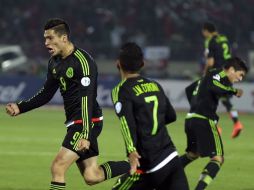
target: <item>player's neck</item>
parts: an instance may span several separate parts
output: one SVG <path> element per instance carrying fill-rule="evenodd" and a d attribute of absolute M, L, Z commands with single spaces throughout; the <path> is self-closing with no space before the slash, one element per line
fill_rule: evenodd
<path fill-rule="evenodd" d="M 135 78 L 141 75 L 138 73 L 127 73 L 123 72 L 122 75 L 122 79 Z"/>
<path fill-rule="evenodd" d="M 71 55 L 74 50 L 74 46 L 70 41 L 66 46 L 66 47 L 63 51 L 62 55 L 62 59 L 64 59 L 70 55 L 70 53 Z"/>

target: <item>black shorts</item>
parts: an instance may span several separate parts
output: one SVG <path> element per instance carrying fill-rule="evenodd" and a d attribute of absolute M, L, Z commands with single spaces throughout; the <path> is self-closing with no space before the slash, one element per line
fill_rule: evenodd
<path fill-rule="evenodd" d="M 99 152 L 97 138 L 101 132 L 103 125 L 103 121 L 98 121 L 100 122 L 94 122 L 93 125 L 90 143 L 90 147 L 89 150 L 85 151 L 79 151 L 75 150 L 77 149 L 78 142 L 82 137 L 82 132 L 83 128 L 82 124 L 76 124 L 72 125 L 67 129 L 67 133 L 62 143 L 62 146 L 77 153 L 80 157 L 77 161 L 78 162 L 87 159 L 91 157 L 98 156 L 99 154 Z"/>
<path fill-rule="evenodd" d="M 153 189 L 160 190 L 166 190 L 170 189 L 175 190 L 187 190 L 189 189 L 187 179 L 184 170 L 180 161 L 179 157 L 176 157 L 173 159 L 167 164 L 159 170 L 155 172 L 146 174 L 148 173 L 136 172 L 136 173 L 132 175 L 128 174 L 125 174 L 119 178 L 113 187 L 112 190 L 118 190 L 122 189 L 127 190 L 155 190 Z"/>
<path fill-rule="evenodd" d="M 223 156 L 223 153 L 224 154 L 222 141 L 217 129 L 216 124 L 214 121 L 208 119 L 196 118 L 190 118 L 185 120 L 185 131 L 187 138 L 187 146 L 186 151 L 189 152 L 199 153 L 201 157 L 206 157 Z"/>

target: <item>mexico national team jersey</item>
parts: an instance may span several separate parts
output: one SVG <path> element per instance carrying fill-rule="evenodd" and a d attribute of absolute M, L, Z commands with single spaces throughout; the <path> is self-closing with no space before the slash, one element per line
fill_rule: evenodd
<path fill-rule="evenodd" d="M 89 54 L 83 50 L 75 48 L 72 54 L 71 54 L 63 60 L 61 57 L 53 57 L 49 60 L 47 78 L 42 89 L 33 97 L 29 100 L 18 103 L 18 106 L 21 112 L 22 113 L 41 106 L 47 103 L 53 96 L 59 87 L 64 101 L 64 106 L 66 118 L 66 123 L 71 122 L 77 120 L 82 120 L 83 125 L 85 134 L 84 137 L 88 138 L 92 123 L 91 121 L 92 115 L 95 117 L 100 117 L 102 113 L 100 108 L 96 100 L 97 92 L 97 67 L 95 62 Z"/>
<path fill-rule="evenodd" d="M 194 90 L 192 94 L 193 98 L 195 98 L 191 102 L 191 112 L 207 117 L 208 119 L 217 120 L 218 122 L 219 117 L 217 116 L 216 111 L 218 106 L 219 98 L 229 95 L 235 95 L 238 91 L 234 88 L 233 88 L 224 70 L 222 69 L 211 69 L 200 81 L 196 82 L 197 86 L 194 88 L 189 88 Z M 190 92 L 187 93 L 190 94 Z"/>
<path fill-rule="evenodd" d="M 167 132 L 166 125 L 176 120 L 176 114 L 173 108 L 160 85 L 153 81 L 140 77 L 136 77 L 134 78 L 130 78 L 119 83 L 112 91 L 112 98 L 116 113 L 120 119 L 121 125 L 121 130 L 125 143 L 127 154 L 131 153 L 133 151 L 137 151 L 141 156 L 140 162 L 141 164 L 141 169 L 148 169 L 153 167 L 159 163 L 172 152 L 174 152 L 175 148 Z"/>
<path fill-rule="evenodd" d="M 220 35 L 216 35 L 211 38 L 208 43 L 208 58 L 213 57 L 214 59 L 214 64 L 213 68 L 222 68 L 224 64 L 225 64 L 227 59 L 231 58 L 231 51 L 227 37 L 224 35 L 218 34 Z"/>

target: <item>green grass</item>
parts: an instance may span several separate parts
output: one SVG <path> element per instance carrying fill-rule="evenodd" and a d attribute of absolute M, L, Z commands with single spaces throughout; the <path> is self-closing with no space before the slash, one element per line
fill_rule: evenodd
<path fill-rule="evenodd" d="M 52 161 L 60 146 L 66 130 L 63 124 L 64 120 L 64 114 L 62 109 L 41 108 L 14 118 L 12 118 L 6 115 L 3 107 L 0 107 L 1 110 L 0 115 L 0 190 L 44 190 L 48 189 L 51 175 L 49 169 Z M 215 181 L 209 186 L 208 190 L 254 190 L 254 176 L 253 172 L 254 166 L 254 153 L 253 136 L 254 132 L 253 121 L 253 115 L 249 114 L 241 115 L 240 117 L 245 129 L 239 138 L 232 140 L 230 137 L 232 127 L 232 123 L 226 114 L 221 114 L 220 125 L 223 129 L 222 139 L 223 138 L 225 154 L 225 163 L 222 168 Z M 125 158 L 124 152 L 124 146 L 119 127 L 119 122 L 112 109 L 104 109 L 104 128 L 99 138 L 100 156 L 99 163 L 109 160 L 117 160 Z M 77 167 L 73 165 L 68 172 L 66 177 L 67 185 L 67 190 L 80 190 L 84 189 L 99 190 L 105 190 L 110 189 L 116 179 L 107 181 L 92 187 L 86 185 L 83 181 L 78 171 Z M 177 121 L 169 127 L 169 131 L 181 155 L 183 153 L 186 143 L 186 138 L 184 132 L 184 119 L 185 113 L 179 111 Z M 208 159 L 200 159 L 189 165 L 186 169 L 187 176 L 190 184 L 190 189 L 193 189 L 205 164 L 207 163 Z"/>

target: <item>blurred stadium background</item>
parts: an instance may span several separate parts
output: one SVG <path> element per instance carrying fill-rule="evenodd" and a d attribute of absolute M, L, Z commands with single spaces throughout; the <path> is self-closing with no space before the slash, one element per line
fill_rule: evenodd
<path fill-rule="evenodd" d="M 203 64 L 203 39 L 201 35 L 201 26 L 203 22 L 209 20 L 214 22 L 220 32 L 227 35 L 231 44 L 233 54 L 245 59 L 251 70 L 244 82 L 237 85 L 245 91 L 243 98 L 233 100 L 237 109 L 241 111 L 240 117 L 246 129 L 240 138 L 233 141 L 229 138 L 232 123 L 229 118 L 222 112 L 222 124 L 224 128 L 226 154 L 229 154 L 228 165 L 226 160 L 225 168 L 209 189 L 240 190 L 254 190 L 253 174 L 249 168 L 254 168 L 252 160 L 254 151 L 253 144 L 253 135 L 254 91 L 254 0 L 226 0 L 222 1 L 194 0 L 92 0 L 0 0 L 0 105 L 30 97 L 40 88 L 44 81 L 47 69 L 48 52 L 44 46 L 43 31 L 44 24 L 48 18 L 57 17 L 65 19 L 71 27 L 71 39 L 78 46 L 90 52 L 97 62 L 99 71 L 98 101 L 105 109 L 106 126 L 100 139 L 102 155 L 101 160 L 124 158 L 124 151 L 121 137 L 117 127 L 118 123 L 117 118 L 113 117 L 111 106 L 110 91 L 113 86 L 120 81 L 114 63 L 119 46 L 126 41 L 135 41 L 143 48 L 146 59 L 146 63 L 143 74 L 149 77 L 158 79 L 178 112 L 178 120 L 172 127 L 172 135 L 180 152 L 183 153 L 185 144 L 185 137 L 183 131 L 184 114 L 189 107 L 184 94 L 184 87 L 200 75 Z M 50 163 L 61 141 L 65 129 L 60 127 L 64 120 L 61 106 L 62 100 L 58 92 L 49 105 L 61 105 L 56 109 L 49 107 L 12 119 L 5 115 L 3 106 L 0 107 L 2 111 L 0 115 L 0 190 L 18 190 L 47 189 L 50 176 L 48 171 Z M 68 179 L 71 184 L 70 189 L 82 189 L 81 180 L 77 173 L 71 170 Z M 202 167 L 202 163 L 198 163 L 187 172 L 191 185 L 195 182 Z M 109 189 L 113 181 L 106 183 L 93 188 L 86 186 L 87 189 Z M 110 142 L 111 134 L 118 137 L 115 142 Z M 111 150 L 112 144 L 117 144 L 116 148 L 122 151 Z M 225 111 L 221 105 L 219 111 Z"/>

